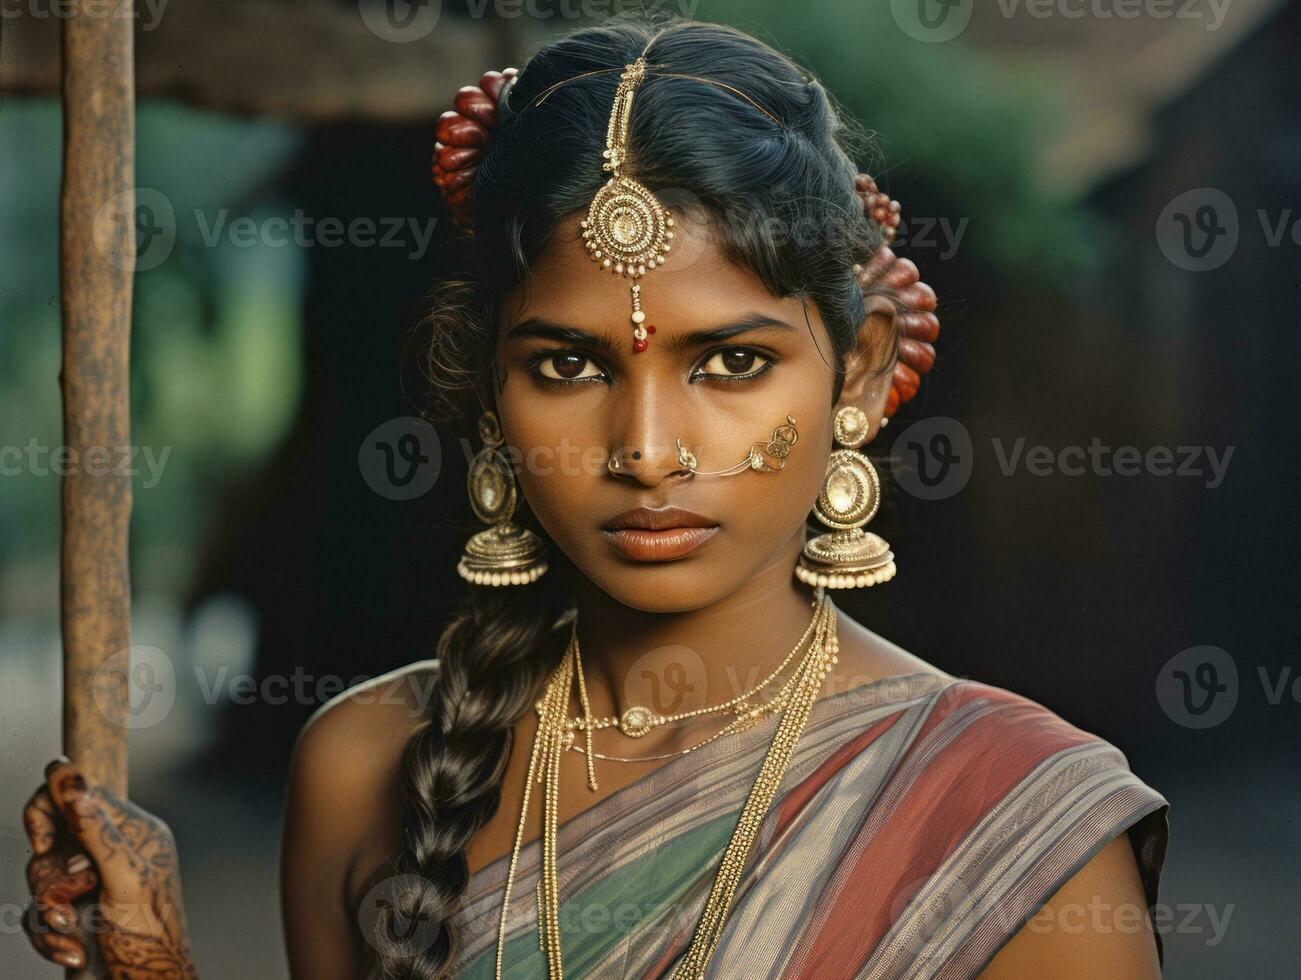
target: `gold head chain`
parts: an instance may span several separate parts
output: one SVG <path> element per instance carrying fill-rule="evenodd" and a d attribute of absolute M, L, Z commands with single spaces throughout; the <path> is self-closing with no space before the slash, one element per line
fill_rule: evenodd
<path fill-rule="evenodd" d="M 524 109 L 540 104 L 556 89 L 578 79 L 614 71 L 621 71 L 607 130 L 602 168 L 612 175 L 595 195 L 580 226 L 585 249 L 600 266 L 630 280 L 631 318 L 634 353 L 644 352 L 648 347 L 648 337 L 656 331 L 641 306 L 641 277 L 665 262 L 675 237 L 675 218 L 649 188 L 622 171 L 628 157 L 628 136 L 635 93 L 648 76 L 695 80 L 717 86 L 746 101 L 780 126 L 780 119 L 750 96 L 727 83 L 701 76 L 653 69 L 643 56 L 621 69 L 597 69 L 554 83 L 533 99 Z"/>

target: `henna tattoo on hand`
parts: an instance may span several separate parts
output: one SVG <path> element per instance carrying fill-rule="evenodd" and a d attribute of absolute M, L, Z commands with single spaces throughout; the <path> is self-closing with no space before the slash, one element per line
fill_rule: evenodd
<path fill-rule="evenodd" d="M 98 944 L 109 980 L 197 980 L 198 974 L 191 957 L 188 932 L 182 901 L 178 858 L 174 839 L 167 825 L 134 805 L 96 790 L 73 806 L 80 815 L 98 815 L 97 828 L 99 862 L 102 868 L 113 868 L 117 873 L 105 877 L 99 915 L 103 928 L 96 930 Z"/>

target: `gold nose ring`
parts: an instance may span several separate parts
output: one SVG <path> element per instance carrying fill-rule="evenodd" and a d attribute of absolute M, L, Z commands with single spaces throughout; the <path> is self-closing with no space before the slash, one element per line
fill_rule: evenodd
<path fill-rule="evenodd" d="M 620 458 L 620 454 L 616 452 L 611 454 L 607 462 L 607 469 L 610 473 L 615 474 L 625 472 L 626 468 Z M 641 459 L 643 454 L 640 450 L 634 450 L 631 454 L 631 458 L 636 461 Z"/>
<path fill-rule="evenodd" d="M 736 464 L 721 470 L 700 471 L 697 456 L 687 448 L 680 437 L 676 441 L 679 465 L 695 476 L 731 476 L 748 471 L 779 472 L 784 468 L 791 449 L 799 439 L 795 418 L 787 414 L 785 423 L 776 427 L 769 439 L 754 442 L 745 458 Z"/>

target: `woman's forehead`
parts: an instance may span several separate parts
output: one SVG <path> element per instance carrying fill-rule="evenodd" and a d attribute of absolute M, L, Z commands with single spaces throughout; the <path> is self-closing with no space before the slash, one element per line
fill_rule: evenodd
<path fill-rule="evenodd" d="M 679 233 L 665 263 L 640 277 L 640 305 L 646 316 L 645 323 L 657 325 L 657 332 L 691 329 L 727 321 L 737 314 L 759 312 L 803 319 L 801 299 L 774 297 L 761 278 L 729 256 L 705 223 L 690 218 L 678 221 Z M 587 329 L 607 329 L 613 324 L 626 324 L 631 335 L 630 280 L 594 263 L 580 242 L 578 221 L 563 222 L 525 281 L 509 295 L 502 308 L 503 326 L 533 316 Z"/>

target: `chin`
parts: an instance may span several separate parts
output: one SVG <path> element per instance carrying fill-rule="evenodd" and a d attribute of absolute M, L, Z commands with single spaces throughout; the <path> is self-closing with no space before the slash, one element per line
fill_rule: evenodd
<path fill-rule="evenodd" d="M 668 562 L 620 563 L 616 566 L 604 561 L 599 568 L 581 569 L 593 584 L 620 604 L 642 612 L 667 614 L 693 611 L 709 606 L 743 584 L 744 578 L 738 574 L 734 582 L 728 574 L 705 562 L 684 560 Z"/>

